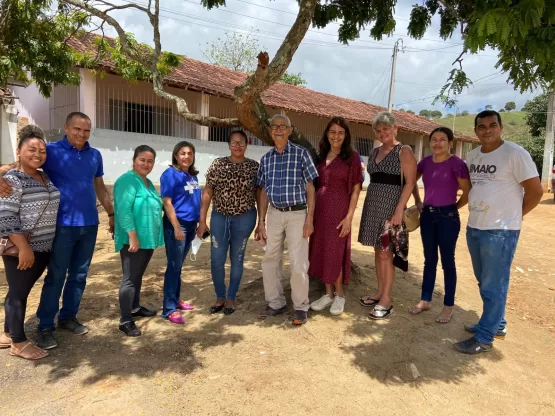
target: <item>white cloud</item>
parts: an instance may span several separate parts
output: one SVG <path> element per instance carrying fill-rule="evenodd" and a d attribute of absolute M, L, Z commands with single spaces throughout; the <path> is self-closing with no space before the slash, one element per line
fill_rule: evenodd
<path fill-rule="evenodd" d="M 417 112 L 423 108 L 434 108 L 447 112 L 440 103 L 432 107 L 433 95 L 437 94 L 446 80 L 453 63 L 460 52 L 460 37 L 457 33 L 445 43 L 438 36 L 439 20 L 434 18 L 433 23 L 421 41 L 406 37 L 408 21 L 414 0 L 399 0 L 395 15 L 398 19 L 394 36 L 377 42 L 370 38 L 368 30 L 361 33 L 360 39 L 347 46 L 337 43 L 337 25 L 332 24 L 322 30 L 311 28 L 295 55 L 288 71 L 295 73 L 301 72 L 311 89 L 381 105 L 387 105 L 390 60 L 392 53 L 392 44 L 401 37 L 406 51 L 398 55 L 394 100 L 395 108 L 412 109 Z M 257 28 L 260 42 L 272 56 L 277 50 L 295 18 L 298 9 L 296 0 L 227 0 L 227 7 L 209 11 L 203 8 L 198 0 L 165 0 L 162 4 L 160 29 L 163 49 L 202 60 L 202 47 L 228 32 L 235 31 L 246 32 L 251 27 Z M 458 105 L 461 110 L 467 109 L 472 112 L 490 103 L 499 109 L 508 101 L 516 101 L 518 109 L 535 93 L 519 94 L 509 85 L 505 84 L 505 76 L 498 74 L 477 82 L 474 86 L 460 95 Z M 500 71 L 494 67 L 496 62 L 495 51 L 489 50 L 477 55 L 464 56 L 463 66 L 471 80 L 477 80 Z M 116 16 L 125 29 L 134 33 L 137 40 L 152 44 L 152 30 L 145 16 L 136 11 L 128 9 L 118 12 Z M 137 0 L 139 4 L 147 0 Z"/>

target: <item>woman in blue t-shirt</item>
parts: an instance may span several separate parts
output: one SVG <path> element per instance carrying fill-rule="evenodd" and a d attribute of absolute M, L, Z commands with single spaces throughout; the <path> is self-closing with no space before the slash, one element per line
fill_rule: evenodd
<path fill-rule="evenodd" d="M 201 191 L 197 180 L 198 171 L 195 167 L 195 146 L 183 140 L 175 146 L 172 155 L 172 166 L 165 170 L 160 179 L 161 187 L 161 195 L 164 207 L 164 238 L 166 250 L 167 264 L 164 280 L 164 296 L 162 317 L 168 319 L 171 323 L 183 324 L 184 320 L 179 310 L 192 310 L 194 307 L 180 299 L 181 277 L 182 266 L 196 233 L 197 225 L 200 217 Z"/>

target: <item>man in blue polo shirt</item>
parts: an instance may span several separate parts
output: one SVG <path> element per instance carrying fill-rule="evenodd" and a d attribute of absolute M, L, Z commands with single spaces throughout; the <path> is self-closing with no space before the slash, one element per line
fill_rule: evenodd
<path fill-rule="evenodd" d="M 301 325 L 307 322 L 307 312 L 310 306 L 308 295 L 309 284 L 308 275 L 308 239 L 313 232 L 313 218 L 315 203 L 315 190 L 313 182 L 319 175 L 307 149 L 290 142 L 288 138 L 292 131 L 290 120 L 285 115 L 277 115 L 272 118 L 269 132 L 276 146 L 263 156 L 260 162 L 257 181 L 259 188 L 258 196 L 259 222 L 255 234 L 255 239 L 266 243 L 266 252 L 262 261 L 263 280 L 265 295 L 268 305 L 259 315 L 260 319 L 281 314 L 287 307 L 282 285 L 282 259 L 285 239 L 287 239 L 288 250 L 291 266 L 291 295 L 295 310 L 293 324 Z M 268 214 L 266 231 L 266 212 Z"/>
<path fill-rule="evenodd" d="M 92 259 L 97 236 L 99 220 L 96 204 L 96 197 L 100 201 L 109 216 L 110 232 L 113 232 L 113 205 L 103 180 L 103 166 L 101 153 L 88 144 L 91 128 L 91 122 L 88 116 L 78 111 L 68 115 L 64 129 L 66 134 L 61 140 L 47 144 L 47 159 L 42 168 L 60 192 L 60 201 L 55 238 L 47 274 L 45 278 L 37 314 L 39 321 L 37 345 L 45 350 L 58 346 L 52 334 L 55 328 L 54 320 L 59 311 L 58 328 L 82 335 L 88 333 L 88 328 L 80 323 L 76 317 L 85 287 L 88 270 Z M 11 190 L 4 181 L 0 179 L 0 194 Z M 59 302 L 63 290 L 62 307 L 60 311 Z"/>

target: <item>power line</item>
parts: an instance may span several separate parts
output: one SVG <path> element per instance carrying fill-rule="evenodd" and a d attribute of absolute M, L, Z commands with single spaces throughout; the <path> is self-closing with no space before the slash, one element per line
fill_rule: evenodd
<path fill-rule="evenodd" d="M 412 103 L 422 101 L 430 98 L 434 98 L 439 94 L 434 94 L 432 95 L 426 96 L 421 98 L 402 103 L 398 104 L 393 105 L 395 106 L 399 106 Z M 473 81 L 473 84 L 479 83 L 479 82 L 496 75 L 500 75 L 503 71 L 497 71 L 497 72 L 490 74 L 480 78 L 475 81 Z M 458 96 L 464 96 L 472 94 L 472 91 L 471 93 L 465 94 L 461 94 Z M 498 88 L 497 84 L 492 88 Z"/>
<path fill-rule="evenodd" d="M 392 63 L 392 58 L 391 58 L 385 68 L 378 80 L 374 85 L 374 86 L 368 95 L 369 99 L 370 100 L 374 92 L 374 91 L 378 92 L 385 83 L 385 79 L 384 76 L 389 69 Z"/>
<path fill-rule="evenodd" d="M 244 0 L 234 0 L 236 1 L 254 6 L 284 13 L 292 15 L 297 16 L 297 13 L 270 7 L 259 4 Z M 451 42 L 447 41 L 429 38 L 420 38 L 423 40 L 445 43 L 451 43 L 459 45 L 464 45 L 461 43 Z M 396 33 L 393 33 L 392 36 L 402 37 L 406 37 L 410 38 L 410 36 Z M 403 21 L 410 22 L 410 20 L 394 16 L 394 19 Z M 329 24 L 340 25 L 337 23 L 333 22 Z M 191 3 L 195 3 L 190 0 L 185 0 Z M 223 10 L 222 8 L 218 10 Z"/>
<path fill-rule="evenodd" d="M 360 42 L 377 44 L 386 46 L 387 47 L 373 47 L 350 44 L 351 45 L 343 45 L 335 43 L 319 41 L 317 39 L 305 37 L 304 43 L 307 40 L 313 43 L 309 44 L 320 46 L 326 46 L 340 48 L 346 48 L 372 50 L 389 49 L 387 46 L 394 46 L 376 41 L 368 41 L 360 40 Z M 239 30 L 245 31 L 243 26 L 189 14 L 172 9 L 160 7 L 160 10 L 179 15 L 207 22 L 235 28 Z M 408 52 L 427 52 L 438 51 L 456 46 L 447 47 L 434 49 L 422 49 L 410 47 Z M 263 31 L 257 28 L 257 32 L 268 34 L 264 37 L 273 36 L 269 38 L 282 40 L 281 36 L 285 36 L 285 34 L 277 34 L 274 32 Z M 223 30 L 224 29 L 207 25 L 203 25 L 196 22 L 186 21 L 163 15 L 163 17 L 174 20 L 216 29 Z M 257 20 L 261 20 L 270 23 L 282 25 L 282 23 L 262 19 L 222 9 L 221 10 Z M 124 2 L 147 7 L 144 3 L 135 2 L 130 0 L 121 0 Z M 309 32 L 331 36 L 337 35 L 308 29 Z M 459 54 L 459 52 L 437 52 L 435 53 L 454 54 Z M 494 55 L 480 55 L 480 57 L 497 57 Z M 198 4 L 189 0 L 183 0 L 194 4 Z M 139 10 L 130 9 L 135 12 Z"/>

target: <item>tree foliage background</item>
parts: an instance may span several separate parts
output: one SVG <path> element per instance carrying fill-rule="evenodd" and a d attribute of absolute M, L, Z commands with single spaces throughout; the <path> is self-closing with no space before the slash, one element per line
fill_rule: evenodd
<path fill-rule="evenodd" d="M 53 85 L 64 84 L 78 84 L 80 80 L 79 75 L 72 70 L 75 63 L 75 54 L 71 47 L 66 43 L 67 39 L 88 23 L 87 13 L 60 4 L 57 9 L 52 9 L 52 0 L 1 0 L 0 5 L 0 88 L 5 88 L 9 80 L 27 83 L 31 80 L 35 81 L 41 93 L 45 96 L 49 96 Z M 30 78 L 26 72 L 30 71 Z"/>

